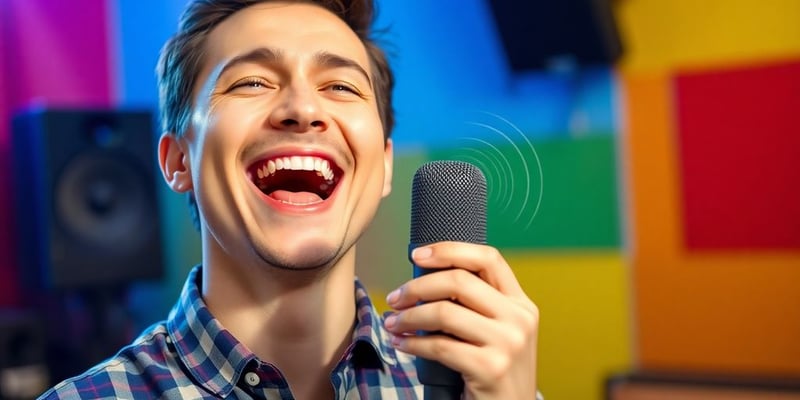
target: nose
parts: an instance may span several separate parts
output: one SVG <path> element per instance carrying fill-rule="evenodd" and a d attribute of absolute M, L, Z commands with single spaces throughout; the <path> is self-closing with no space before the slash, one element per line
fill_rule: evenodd
<path fill-rule="evenodd" d="M 284 89 L 278 104 L 272 111 L 269 116 L 269 123 L 275 129 L 300 133 L 312 131 L 325 131 L 328 126 L 324 111 L 315 95 L 315 93 L 312 88 L 292 87 L 288 87 Z"/>

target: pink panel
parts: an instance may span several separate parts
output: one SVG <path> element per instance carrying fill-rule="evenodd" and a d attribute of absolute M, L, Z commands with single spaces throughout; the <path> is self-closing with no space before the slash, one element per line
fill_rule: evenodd
<path fill-rule="evenodd" d="M 111 105 L 113 96 L 107 17 L 106 0 L 76 0 L 66 1 L 44 0 L 0 0 L 0 97 L 0 189 L 0 306 L 13 306 L 21 301 L 16 278 L 16 245 L 14 236 L 11 158 L 11 141 L 8 120 L 15 110 L 35 103 L 55 105 Z"/>
<path fill-rule="evenodd" d="M 105 0 L 79 0 L 63 1 L 41 0 L 6 0 L 10 2 L 11 30 L 7 38 L 9 49 L 13 57 L 7 71 L 9 79 L 7 83 L 11 90 L 11 107 L 24 106 L 33 101 L 40 101 L 52 104 L 65 104 L 80 105 L 84 104 L 105 105 L 110 104 L 111 96 L 110 56 Z"/>

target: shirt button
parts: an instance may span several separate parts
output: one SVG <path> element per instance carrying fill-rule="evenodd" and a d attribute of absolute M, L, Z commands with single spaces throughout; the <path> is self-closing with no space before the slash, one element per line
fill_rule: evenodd
<path fill-rule="evenodd" d="M 247 372 L 245 375 L 245 381 L 251 386 L 257 386 L 260 382 L 260 378 L 257 373 L 253 372 Z"/>

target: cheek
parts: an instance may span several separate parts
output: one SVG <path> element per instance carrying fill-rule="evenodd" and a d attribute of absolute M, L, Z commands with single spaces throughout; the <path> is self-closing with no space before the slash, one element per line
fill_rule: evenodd
<path fill-rule="evenodd" d="M 373 134 L 372 137 L 361 139 L 356 148 L 352 148 L 357 167 L 361 169 L 361 173 L 365 173 L 371 179 L 381 179 L 385 172 L 385 164 L 383 154 L 384 148 L 382 138 L 378 141 L 373 137 L 377 134 Z"/>
<path fill-rule="evenodd" d="M 383 128 L 376 110 L 372 110 L 366 111 L 362 109 L 357 112 L 351 111 L 350 114 L 342 119 L 346 127 L 345 132 L 345 137 L 356 156 L 369 157 L 382 157 L 384 145 L 383 132 Z"/>
<path fill-rule="evenodd" d="M 198 126 L 203 126 L 197 142 L 200 147 L 198 152 L 206 157 L 214 157 L 226 154 L 236 154 L 238 148 L 245 139 L 256 113 L 247 111 L 247 107 L 233 107 L 227 102 L 214 105 Z"/>

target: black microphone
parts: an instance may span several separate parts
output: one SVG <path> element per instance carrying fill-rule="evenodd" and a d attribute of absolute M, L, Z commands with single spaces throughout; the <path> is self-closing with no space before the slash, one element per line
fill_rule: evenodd
<path fill-rule="evenodd" d="M 412 251 L 417 247 L 441 241 L 455 241 L 486 244 L 486 179 L 480 170 L 472 164 L 456 161 L 434 161 L 421 166 L 414 175 L 412 187 L 410 239 L 408 254 L 410 260 Z M 415 363 L 420 382 L 424 384 L 424 398 L 429 400 L 452 399 L 460 399 L 464 383 L 459 373 L 437 362 L 417 357 Z M 426 269 L 414 265 L 414 278 L 442 269 Z M 419 335 L 436 334 L 438 332 L 418 332 Z"/>

